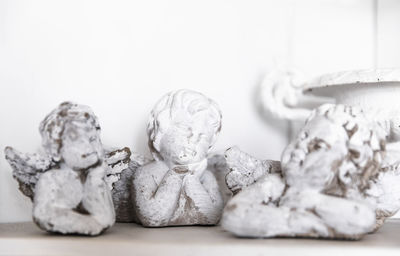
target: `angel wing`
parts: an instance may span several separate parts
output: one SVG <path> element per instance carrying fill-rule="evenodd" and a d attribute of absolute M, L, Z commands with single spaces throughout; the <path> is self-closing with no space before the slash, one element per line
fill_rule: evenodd
<path fill-rule="evenodd" d="M 281 173 L 281 166 L 279 161 L 267 160 L 260 160 L 253 157 L 246 153 L 241 151 L 238 147 L 233 147 L 228 149 L 225 153 L 226 164 L 229 172 L 226 176 L 226 183 L 228 187 L 233 193 L 233 194 L 237 194 L 243 188 L 249 186 L 255 182 L 263 176 L 268 173 Z"/>
<path fill-rule="evenodd" d="M 106 175 L 105 179 L 111 191 L 114 189 L 117 182 L 121 180 L 121 175 L 128 169 L 135 169 L 140 166 L 144 165 L 152 160 L 146 157 L 136 153 L 132 153 L 128 147 L 125 147 L 121 149 L 111 148 L 105 148 L 105 161 L 107 165 Z"/>
<path fill-rule="evenodd" d="M 112 190 L 115 182 L 119 181 L 121 176 L 121 173 L 126 170 L 129 166 L 129 164 L 131 153 L 130 149 L 127 147 L 121 148 L 123 149 L 107 148 L 105 150 L 105 161 L 107 165 L 106 174 L 105 180 L 110 190 Z"/>
<path fill-rule="evenodd" d="M 136 153 L 132 153 L 129 148 L 126 147 L 121 149 L 106 149 L 105 161 L 108 166 L 105 179 L 111 191 L 116 215 L 117 222 L 138 222 L 133 205 L 131 195 L 131 187 L 133 175 L 138 167 L 145 165 L 152 160 Z"/>
<path fill-rule="evenodd" d="M 5 155 L 6 159 L 12 168 L 13 170 L 13 176 L 18 182 L 22 193 L 27 196 L 33 199 L 35 186 L 41 174 L 57 166 L 57 164 L 48 156 L 40 154 L 34 153 L 33 154 L 20 152 L 11 147 L 5 147 Z M 106 149 L 105 161 L 107 164 L 106 175 L 106 179 L 111 191 L 113 184 L 119 180 L 122 172 L 130 166 L 134 167 L 141 166 L 150 160 L 138 154 L 131 154 L 130 149 L 126 147 L 121 149 Z"/>
<path fill-rule="evenodd" d="M 130 190 L 132 176 L 137 168 L 147 163 L 152 160 L 140 155 L 132 152 L 126 147 L 121 149 L 115 149 L 105 148 L 105 162 L 107 165 L 105 181 L 111 190 L 117 217 L 117 221 L 122 222 L 130 222 L 135 221 L 135 216 L 132 204 Z M 49 170 L 58 166 L 49 156 L 38 154 L 28 154 L 22 153 L 10 147 L 6 147 L 5 152 L 6 159 L 13 169 L 13 177 L 18 181 L 20 191 L 26 196 L 33 200 L 35 186 L 40 177 L 40 175 Z"/>
<path fill-rule="evenodd" d="M 57 165 L 51 158 L 44 155 L 33 153 L 35 154 L 23 153 L 18 151 L 11 147 L 6 147 L 4 152 L 6 159 L 12 168 L 13 170 L 13 177 L 18 181 L 19 185 L 19 190 L 26 196 L 33 200 L 35 186 L 41 174 L 54 167 Z"/>

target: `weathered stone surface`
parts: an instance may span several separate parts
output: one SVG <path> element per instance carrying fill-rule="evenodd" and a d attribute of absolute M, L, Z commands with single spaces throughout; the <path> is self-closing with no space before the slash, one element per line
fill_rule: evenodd
<path fill-rule="evenodd" d="M 100 128 L 97 118 L 89 107 L 67 102 L 61 104 L 47 116 L 42 122 L 39 129 L 42 136 L 43 147 L 47 156 L 40 156 L 36 154 L 22 154 L 8 147 L 5 151 L 7 159 L 13 168 L 14 177 L 18 180 L 22 192 L 33 199 L 33 220 L 41 228 L 50 232 L 69 234 L 98 235 L 115 223 L 115 214 L 110 191 L 105 180 L 106 171 L 108 167 L 104 161 L 104 152 L 100 137 Z"/>
<path fill-rule="evenodd" d="M 106 165 L 106 171 L 105 180 L 112 195 L 113 203 L 117 222 L 133 222 L 140 223 L 139 219 L 137 218 L 133 203 L 133 199 L 131 194 L 132 188 L 132 180 L 134 174 L 138 168 L 149 163 L 153 160 L 131 151 L 127 147 L 120 149 L 105 147 L 104 161 Z M 37 154 L 24 154 L 8 146 L 5 151 L 6 158 L 12 167 L 14 177 L 19 183 L 21 192 L 33 200 L 36 183 L 41 175 L 45 172 L 59 165 L 50 156 Z M 208 155 L 208 165 L 207 169 L 214 175 L 217 180 L 218 186 L 221 190 L 224 204 L 228 201 L 232 194 L 225 184 L 225 178 L 227 171 L 224 157 L 220 154 Z"/>
<path fill-rule="evenodd" d="M 134 174 L 132 192 L 133 201 L 137 216 L 142 225 L 155 227 L 177 225 L 213 225 L 219 221 L 223 206 L 223 201 L 218 183 L 213 173 L 207 168 L 208 164 L 207 159 L 209 151 L 214 143 L 221 128 L 221 112 L 214 102 L 200 93 L 187 90 L 179 90 L 168 94 L 161 98 L 152 111 L 148 127 L 149 145 L 155 160 L 138 168 Z"/>
<path fill-rule="evenodd" d="M 382 187 L 385 173 L 381 168 L 384 156 L 387 133 L 379 124 L 368 121 L 359 109 L 340 105 L 323 105 L 314 111 L 297 137 L 283 152 L 280 173 L 275 162 L 261 161 L 253 158 L 235 148 L 228 150 L 226 156 L 231 172 L 227 177 L 229 187 L 239 191 L 226 206 L 222 220 L 222 224 L 225 229 L 239 236 L 252 237 L 265 237 L 288 236 L 352 239 L 359 239 L 365 234 L 372 231 L 382 219 L 382 212 L 386 212 L 385 193 L 373 186 Z"/>
<path fill-rule="evenodd" d="M 57 165 L 51 158 L 45 155 L 36 154 L 22 153 L 16 150 L 11 147 L 5 147 L 5 156 L 7 160 L 11 166 L 13 170 L 13 176 L 19 184 L 19 190 L 26 196 L 33 200 L 34 194 L 34 189 L 39 178 L 42 173 L 49 170 Z"/>
<path fill-rule="evenodd" d="M 112 194 L 117 222 L 137 222 L 132 204 L 131 192 L 132 176 L 134 171 L 139 167 L 150 161 L 150 160 L 136 153 L 131 153 L 128 147 L 120 149 L 106 149 L 105 159 L 104 160 L 107 165 L 105 180 Z M 50 170 L 58 165 L 48 155 L 22 153 L 10 147 L 6 147 L 5 152 L 6 158 L 13 170 L 13 176 L 19 184 L 19 188 L 22 193 L 33 201 L 34 193 L 36 184 L 40 176 L 45 172 Z"/>
<path fill-rule="evenodd" d="M 400 174 L 398 170 L 400 155 L 400 121 L 399 114 L 400 104 L 398 100 L 400 93 L 400 69 L 370 69 L 366 70 L 351 70 L 323 75 L 313 80 L 298 79 L 298 71 L 275 70 L 266 75 L 261 91 L 262 102 L 264 109 L 279 118 L 304 121 L 313 109 L 323 103 L 332 102 L 349 106 L 354 106 L 362 109 L 365 116 L 371 124 L 382 126 L 386 133 L 386 152 L 382 161 L 380 171 L 369 184 L 369 188 L 366 192 L 371 200 L 377 202 L 377 220 L 376 229 L 380 226 L 386 218 L 397 212 L 400 207 L 400 192 L 397 185 L 400 180 Z M 299 125 L 297 123 L 293 123 L 294 128 Z"/>
<path fill-rule="evenodd" d="M 139 221 L 136 216 L 135 210 L 132 203 L 133 199 L 131 196 L 133 175 L 137 168 L 151 161 L 151 159 L 148 159 L 138 154 L 130 152 L 129 148 L 125 148 L 121 149 L 110 150 L 106 155 L 106 162 L 108 166 L 106 180 L 112 193 L 113 202 L 116 214 L 116 222 L 134 222 L 138 223 Z"/>
<path fill-rule="evenodd" d="M 281 173 L 281 166 L 279 161 L 266 160 L 266 161 L 259 160 L 241 151 L 240 151 L 238 147 L 233 147 L 225 151 L 226 164 L 228 168 L 229 172 L 226 176 L 226 183 L 228 188 L 235 194 L 236 194 L 246 187 L 253 184 L 263 176 L 269 173 Z"/>
<path fill-rule="evenodd" d="M 226 163 L 226 159 L 223 154 L 217 153 L 212 153 L 208 158 L 208 165 L 207 169 L 211 171 L 214 175 L 217 181 L 223 200 L 223 205 L 225 205 L 231 198 L 233 194 L 231 190 L 228 187 L 226 183 L 226 176 L 229 172 L 229 169 Z"/>

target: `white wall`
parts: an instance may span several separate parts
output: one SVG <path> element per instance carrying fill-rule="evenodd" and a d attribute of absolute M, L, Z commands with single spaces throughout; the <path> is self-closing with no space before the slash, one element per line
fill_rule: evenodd
<path fill-rule="evenodd" d="M 400 67 L 400 1 L 396 0 L 380 0 L 378 6 L 377 39 L 377 50 L 378 54 L 377 59 L 377 65 L 381 67 Z"/>
<path fill-rule="evenodd" d="M 313 75 L 346 69 L 373 67 L 377 63 L 374 58 L 376 51 L 374 14 L 375 6 L 373 0 L 285 0 L 281 1 L 251 0 L 213 0 L 191 1 L 186 0 L 110 1 L 66 1 L 40 0 L 36 1 L 0 0 L 0 149 L 9 144 L 22 151 L 33 152 L 40 147 L 38 124 L 46 114 L 62 101 L 71 100 L 91 106 L 101 120 L 103 143 L 115 146 L 128 146 L 141 153 L 148 154 L 145 128 L 148 115 L 154 103 L 166 92 L 180 88 L 190 88 L 204 93 L 218 102 L 223 112 L 223 130 L 215 149 L 222 150 L 232 145 L 238 145 L 244 150 L 260 158 L 279 159 L 280 153 L 287 142 L 287 123 L 269 118 L 262 118 L 256 106 L 257 87 L 264 73 L 275 65 L 293 65 Z M 11 169 L 0 151 L 0 222 L 22 221 L 30 219 L 30 202 L 18 192 L 16 182 L 12 180 Z"/>

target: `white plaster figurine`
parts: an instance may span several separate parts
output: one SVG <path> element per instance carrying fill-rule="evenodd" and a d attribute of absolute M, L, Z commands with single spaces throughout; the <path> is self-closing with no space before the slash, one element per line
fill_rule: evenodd
<path fill-rule="evenodd" d="M 226 151 L 227 164 L 231 171 L 226 178 L 227 185 L 236 194 L 227 204 L 221 221 L 223 228 L 238 236 L 247 237 L 311 237 L 345 239 L 359 239 L 367 233 L 371 232 L 380 225 L 384 214 L 398 207 L 386 199 L 389 188 L 385 188 L 385 175 L 390 175 L 390 171 L 381 168 L 385 152 L 387 133 L 386 129 L 378 123 L 368 121 L 361 110 L 356 107 L 326 104 L 314 110 L 299 134 L 288 146 L 283 153 L 280 167 L 279 162 L 258 160 L 235 148 Z"/>
<path fill-rule="evenodd" d="M 355 106 L 362 109 L 364 118 L 368 119 L 372 125 L 379 125 L 384 128 L 386 135 L 385 154 L 380 166 L 379 174 L 370 185 L 368 192 L 373 199 L 377 202 L 376 215 L 377 220 L 375 230 L 383 224 L 385 219 L 395 214 L 400 208 L 400 185 L 400 161 L 400 122 L 399 113 L 400 105 L 398 98 L 400 91 L 399 83 L 400 79 L 400 68 L 384 69 L 352 70 L 326 74 L 311 80 L 304 79 L 299 71 L 275 69 L 267 74 L 262 84 L 260 94 L 262 98 L 261 102 L 265 110 L 276 117 L 292 120 L 291 134 L 295 132 L 309 115 L 313 109 L 325 103 L 343 104 L 349 106 Z"/>
<path fill-rule="evenodd" d="M 207 159 L 209 151 L 215 142 L 221 128 L 221 113 L 215 102 L 200 93 L 187 90 L 179 90 L 167 94 L 158 102 L 152 111 L 148 126 L 149 145 L 155 160 L 137 169 L 133 179 L 133 201 L 137 216 L 142 225 L 152 227 L 186 225 L 214 225 L 219 221 L 223 206 L 223 201 L 217 181 L 214 175 L 207 167 Z"/>
<path fill-rule="evenodd" d="M 5 151 L 7 159 L 13 168 L 15 178 L 19 181 L 21 191 L 33 199 L 33 220 L 41 229 L 51 232 L 66 234 L 98 235 L 115 223 L 115 214 L 110 190 L 105 180 L 107 165 L 104 160 L 104 152 L 100 137 L 100 128 L 97 118 L 89 107 L 67 102 L 61 104 L 46 117 L 42 122 L 39 129 L 42 137 L 42 142 L 46 155 L 32 154 L 22 154 L 7 146 Z"/>

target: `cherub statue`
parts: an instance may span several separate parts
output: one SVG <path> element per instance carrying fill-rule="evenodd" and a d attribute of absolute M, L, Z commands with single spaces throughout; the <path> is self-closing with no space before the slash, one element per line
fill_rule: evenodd
<path fill-rule="evenodd" d="M 106 171 L 108 167 L 105 161 L 104 152 L 100 137 L 100 128 L 97 118 L 89 107 L 66 102 L 61 104 L 47 116 L 42 122 L 39 129 L 42 137 L 42 144 L 46 154 L 45 156 L 37 154 L 22 154 L 7 146 L 5 151 L 7 159 L 14 169 L 14 175 L 20 183 L 20 188 L 23 193 L 33 199 L 33 220 L 41 229 L 51 232 L 66 234 L 98 235 L 115 223 L 115 214 L 110 189 L 105 181 Z"/>
<path fill-rule="evenodd" d="M 149 141 L 149 146 L 155 160 L 137 169 L 133 176 L 132 197 L 137 216 L 142 225 L 152 227 L 184 225 L 214 225 L 219 221 L 223 206 L 223 201 L 217 181 L 214 175 L 207 167 L 207 159 L 209 151 L 215 142 L 221 128 L 221 113 L 215 102 L 200 93 L 188 90 L 178 90 L 167 94 L 158 102 L 152 111 L 147 130 Z"/>
<path fill-rule="evenodd" d="M 227 185 L 236 194 L 227 204 L 221 221 L 222 227 L 238 236 L 251 237 L 272 237 L 287 236 L 358 239 L 381 224 L 382 216 L 400 205 L 389 204 L 384 188 L 387 179 L 382 176 L 388 175 L 400 181 L 399 176 L 394 173 L 389 173 L 381 168 L 386 151 L 387 128 L 378 123 L 368 121 L 360 109 L 348 106 L 326 104 L 314 110 L 297 137 L 283 152 L 281 165 L 274 161 L 260 161 L 235 148 L 228 149 L 226 153 L 227 164 L 231 171 L 226 178 Z M 400 196 L 397 192 L 391 199 Z"/>

